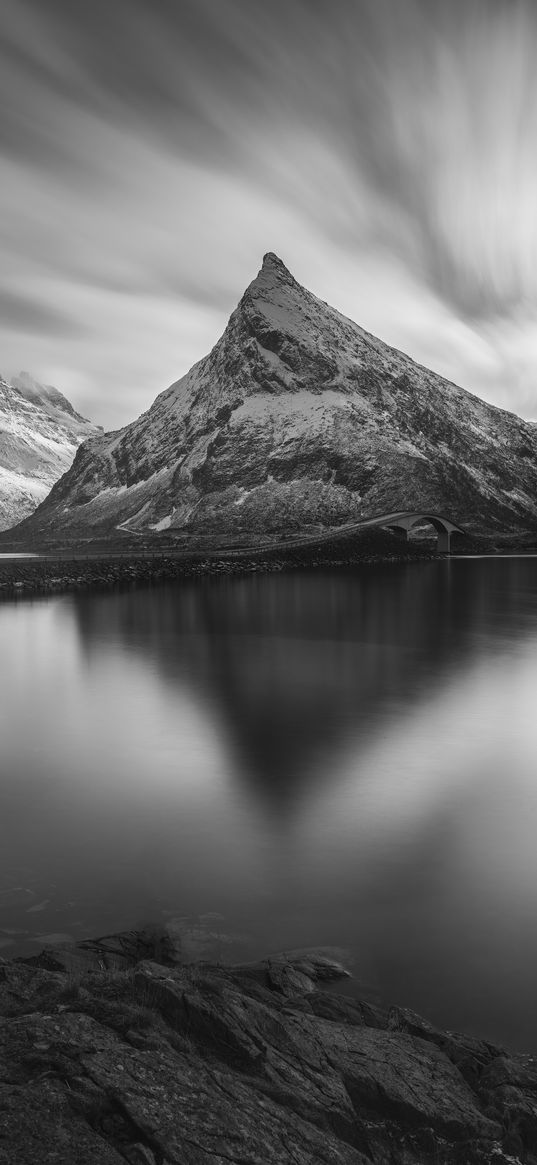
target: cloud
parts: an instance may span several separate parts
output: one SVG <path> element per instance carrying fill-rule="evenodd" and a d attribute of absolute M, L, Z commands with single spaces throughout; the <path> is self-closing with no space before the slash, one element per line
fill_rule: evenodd
<path fill-rule="evenodd" d="M 298 278 L 367 328 L 487 398 L 537 416 L 537 353 L 530 334 L 537 298 L 537 152 L 537 11 L 530 0 L 277 0 L 117 0 L 46 0 L 6 0 L 0 50 L 0 146 L 3 180 L 0 190 L 0 282 L 5 305 L 0 328 L 3 366 L 29 366 L 43 380 L 61 376 L 60 388 L 104 425 L 124 423 L 212 346 L 266 250 L 279 252 Z"/>
<path fill-rule="evenodd" d="M 3 326 L 25 333 L 40 333 L 57 337 L 84 335 L 85 330 L 82 322 L 54 307 L 48 306 L 43 302 L 18 294 L 0 288 L 0 316 Z"/>

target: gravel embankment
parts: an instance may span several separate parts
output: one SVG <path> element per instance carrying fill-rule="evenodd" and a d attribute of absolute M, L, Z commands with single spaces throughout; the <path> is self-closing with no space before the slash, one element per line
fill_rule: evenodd
<path fill-rule="evenodd" d="M 348 567 L 383 562 L 400 562 L 435 557 L 431 546 L 413 547 L 390 535 L 376 532 L 360 538 L 331 540 L 285 547 L 277 546 L 251 551 L 240 550 L 190 555 L 115 554 L 81 555 L 68 552 L 52 557 L 0 559 L 0 600 L 20 596 L 150 585 L 202 577 L 242 575 L 252 573 L 266 573 L 294 569 Z"/>

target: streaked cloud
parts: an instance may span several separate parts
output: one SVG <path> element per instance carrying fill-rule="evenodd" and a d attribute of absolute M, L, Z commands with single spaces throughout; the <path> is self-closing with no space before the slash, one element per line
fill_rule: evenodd
<path fill-rule="evenodd" d="M 271 0 L 94 0 L 4 0 L 0 56 L 0 147 L 3 176 L 0 199 L 0 363 L 8 372 L 29 366 L 37 377 L 56 383 L 81 409 L 108 427 L 127 422 L 212 346 L 267 249 L 279 253 L 298 279 L 370 330 L 489 400 L 537 418 L 537 346 L 533 338 L 537 291 L 537 9 L 532 0 Z"/>
<path fill-rule="evenodd" d="M 18 294 L 11 292 L 7 289 L 0 288 L 0 316 L 5 326 L 18 332 L 53 336 L 58 338 L 78 336 L 85 333 L 83 323 L 59 309 L 38 300 L 33 300 L 23 294 Z"/>

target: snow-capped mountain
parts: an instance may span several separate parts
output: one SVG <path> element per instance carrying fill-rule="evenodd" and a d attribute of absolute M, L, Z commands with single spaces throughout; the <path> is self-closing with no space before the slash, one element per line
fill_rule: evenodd
<path fill-rule="evenodd" d="M 78 451 L 72 466 L 20 532 L 33 536 L 58 534 L 84 535 L 158 531 L 207 533 L 215 537 L 243 532 L 279 533 L 327 527 L 392 510 L 427 506 L 473 528 L 537 527 L 537 427 L 478 399 L 383 343 L 303 288 L 274 254 L 268 254 L 212 351 L 155 400 L 148 412 L 121 430 L 86 442 Z"/>
<path fill-rule="evenodd" d="M 70 401 L 54 386 L 42 384 L 25 371 L 21 371 L 18 375 L 11 378 L 11 384 L 26 399 L 38 405 L 53 416 L 65 420 L 65 413 L 72 419 L 73 431 L 76 431 L 76 422 L 80 423 L 83 432 L 89 423 L 86 419 L 76 412 Z"/>
<path fill-rule="evenodd" d="M 22 373 L 10 383 L 0 377 L 0 530 L 8 529 L 32 512 L 46 496 L 53 485 L 72 463 L 77 447 L 88 437 L 103 431 L 76 413 L 69 401 L 56 388 L 41 385 L 26 373 Z"/>

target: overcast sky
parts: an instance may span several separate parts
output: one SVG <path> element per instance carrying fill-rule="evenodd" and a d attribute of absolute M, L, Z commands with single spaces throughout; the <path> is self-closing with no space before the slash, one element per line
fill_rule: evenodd
<path fill-rule="evenodd" d="M 9 376 L 23 368 L 63 390 L 84 413 L 108 428 L 127 423 L 212 346 L 268 249 L 278 253 L 298 280 L 371 331 L 492 402 L 537 419 L 537 2 L 531 0 L 2 0 L 0 54 L 0 371 Z"/>

